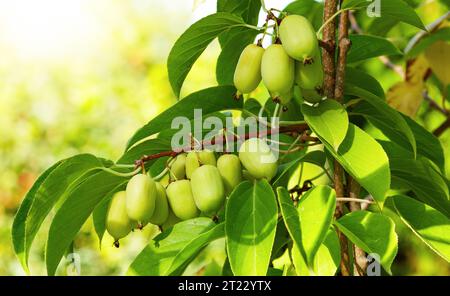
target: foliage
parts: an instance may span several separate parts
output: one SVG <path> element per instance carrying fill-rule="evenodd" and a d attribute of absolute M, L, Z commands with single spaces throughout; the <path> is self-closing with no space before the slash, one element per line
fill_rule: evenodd
<path fill-rule="evenodd" d="M 280 142 L 286 142 L 289 147 L 278 161 L 278 172 L 273 179 L 244 180 L 232 191 L 221 211 L 161 227 L 162 231 L 132 261 L 127 273 L 134 275 L 182 275 L 207 249 L 219 244 L 227 253 L 218 274 L 251 275 L 267 275 L 275 269 L 282 269 L 283 274 L 305 275 L 312 274 L 334 275 L 342 271 L 340 267 L 343 240 L 368 253 L 376 253 L 385 272 L 391 275 L 402 237 L 397 222 L 401 221 L 433 251 L 448 262 L 449 258 L 450 196 L 450 182 L 447 178 L 444 153 L 449 151 L 428 129 L 420 126 L 413 118 L 403 115 L 386 102 L 382 85 L 365 67 L 382 55 L 400 61 L 409 59 L 385 36 L 373 36 L 360 32 L 370 27 L 365 12 L 367 1 L 346 1 L 343 8 L 353 11 L 363 28 L 349 37 L 353 44 L 348 54 L 347 78 L 342 102 L 327 98 L 311 105 L 294 92 L 286 110 L 278 105 L 279 98 L 255 101 L 249 108 L 250 97 L 238 99 L 231 78 L 240 53 L 246 45 L 268 29 L 268 25 L 258 27 L 258 14 L 261 2 L 252 0 L 238 1 L 217 0 L 218 12 L 200 19 L 186 30 L 174 44 L 168 58 L 168 79 L 178 100 L 183 84 L 196 61 L 211 42 L 217 38 L 222 46 L 216 69 L 209 69 L 211 74 L 216 73 L 219 85 L 193 92 L 148 122 L 131 136 L 122 155 L 114 161 L 87 154 L 79 154 L 58 162 L 42 173 L 26 195 L 14 219 L 12 234 L 14 249 L 24 269 L 29 272 L 29 252 L 38 233 L 47 232 L 45 258 L 48 275 L 54 275 L 62 258 L 71 248 L 84 224 L 93 216 L 98 238 L 102 240 L 109 199 L 115 192 L 120 191 L 132 176 L 141 170 L 150 171 L 151 177 L 168 179 L 165 167 L 178 152 L 171 151 L 170 140 L 174 132 L 171 122 L 176 116 L 184 116 L 189 120 L 196 121 L 195 109 L 201 108 L 204 116 L 221 114 L 222 118 L 232 114 L 234 121 L 245 116 L 260 118 L 257 114 L 274 114 L 268 120 L 281 114 L 280 131 Z M 382 15 L 415 27 L 410 39 L 424 26 L 419 16 L 406 1 L 382 1 Z M 336 181 L 330 177 L 337 174 L 340 166 L 345 170 L 345 191 L 358 205 L 374 204 L 366 209 L 354 211 L 344 195 L 339 196 Z M 320 3 L 294 0 L 285 10 L 291 14 L 306 15 Z M 326 184 L 319 184 L 317 175 L 302 180 L 305 164 L 319 165 Z M 432 78 L 422 84 L 434 89 L 441 89 L 444 102 L 447 88 L 441 78 L 431 74 Z M 281 19 L 285 13 L 269 10 L 273 22 Z M 49 230 L 41 226 L 47 217 L 51 220 Z M 352 191 L 352 182 L 357 182 L 362 190 Z M 423 41 L 415 46 L 426 47 Z M 285 263 L 277 264 L 282 256 Z M 277 38 L 264 37 L 271 42 Z"/>

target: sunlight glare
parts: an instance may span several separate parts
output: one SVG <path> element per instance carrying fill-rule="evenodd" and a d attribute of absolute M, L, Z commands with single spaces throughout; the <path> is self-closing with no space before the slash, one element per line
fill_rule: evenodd
<path fill-rule="evenodd" d="M 89 9 L 90 0 L 42 0 L 36 1 L 18 0 L 12 1 L 4 0 L 0 0 L 0 44 L 11 51 L 20 58 L 25 59 L 54 59 L 88 53 L 98 41 L 99 29 L 98 22 Z"/>

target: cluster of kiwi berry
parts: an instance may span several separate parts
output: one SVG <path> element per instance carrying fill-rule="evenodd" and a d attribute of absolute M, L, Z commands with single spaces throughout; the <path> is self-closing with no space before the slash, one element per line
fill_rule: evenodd
<path fill-rule="evenodd" d="M 241 54 L 234 75 L 234 84 L 238 91 L 238 95 L 249 93 L 255 90 L 262 80 L 272 97 L 275 101 L 285 105 L 291 100 L 294 95 L 294 85 L 298 85 L 299 96 L 311 103 L 317 103 L 323 98 L 322 94 L 323 72 L 320 51 L 316 34 L 312 25 L 305 17 L 297 15 L 289 15 L 282 19 L 278 29 L 278 36 L 273 44 L 264 49 L 261 43 L 248 45 Z"/>
<path fill-rule="evenodd" d="M 129 234 L 134 228 L 141 228 L 149 223 L 160 226 L 163 230 L 174 225 L 179 221 L 191 219 L 202 215 L 211 217 L 216 215 L 223 207 L 227 197 L 239 183 L 245 179 L 250 180 L 265 178 L 270 181 L 275 175 L 277 170 L 277 160 L 271 149 L 264 140 L 257 138 L 250 138 L 241 145 L 238 156 L 234 154 L 222 154 L 217 160 L 215 152 L 209 150 L 195 151 L 180 154 L 171 162 L 169 167 L 170 181 L 166 189 L 160 182 L 154 181 L 150 176 L 142 173 L 135 175 L 129 180 L 125 191 L 121 191 L 114 194 L 110 203 L 106 221 L 106 228 L 108 232 L 115 240 L 115 247 L 119 246 L 118 240 Z"/>

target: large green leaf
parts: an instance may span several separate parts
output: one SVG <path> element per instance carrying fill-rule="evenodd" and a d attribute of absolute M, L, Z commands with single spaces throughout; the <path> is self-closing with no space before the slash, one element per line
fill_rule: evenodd
<path fill-rule="evenodd" d="M 328 99 L 321 102 L 316 107 L 304 104 L 302 106 L 302 112 L 306 121 L 312 130 L 319 136 L 337 150 L 345 138 L 347 131 L 349 122 L 348 115 L 343 106 L 336 101 Z"/>
<path fill-rule="evenodd" d="M 169 54 L 167 65 L 168 66 L 169 80 L 176 95 L 179 96 L 181 88 L 186 77 L 196 60 L 206 48 L 212 40 L 216 38 L 220 34 L 231 28 L 244 24 L 242 18 L 230 13 L 220 12 L 208 16 L 196 22 L 183 33 L 177 40 Z"/>
<path fill-rule="evenodd" d="M 357 211 L 345 215 L 335 222 L 340 231 L 352 241 L 356 245 L 368 253 L 376 253 L 380 258 L 380 263 L 387 272 L 391 273 L 390 269 L 393 261 L 397 253 L 398 247 L 398 239 L 395 230 L 395 223 L 388 217 L 379 213 L 373 213 L 365 211 Z"/>
<path fill-rule="evenodd" d="M 176 224 L 154 238 L 141 252 L 134 260 L 128 270 L 127 274 L 132 275 L 162 275 L 166 274 L 175 258 L 183 248 L 196 238 L 214 228 L 215 224 L 210 218 L 202 217 L 184 221 Z"/>
<path fill-rule="evenodd" d="M 324 7 L 323 3 L 312 0 L 298 0 L 290 3 L 282 10 L 290 14 L 294 14 L 301 15 L 307 18 L 312 24 L 316 31 L 318 30 L 322 23 L 323 13 L 323 7 Z"/>
<path fill-rule="evenodd" d="M 228 201 L 226 208 L 226 223 L 225 227 L 227 242 L 227 251 L 232 271 L 234 275 L 266 275 L 268 269 L 277 223 L 278 210 L 275 196 L 269 183 L 265 180 L 260 180 L 253 183 L 247 181 L 242 183 L 235 188 Z"/>
<path fill-rule="evenodd" d="M 365 60 L 367 59 L 384 55 L 390 56 L 391 55 L 402 55 L 401 51 L 397 48 L 389 41 L 387 39 L 375 36 L 367 35 L 350 35 L 349 37 L 352 43 L 352 45 L 348 53 L 347 60 L 348 63 L 353 63 Z"/>
<path fill-rule="evenodd" d="M 405 224 L 431 248 L 435 252 L 449 262 L 450 262 L 450 219 L 435 209 L 427 205 L 407 196 L 398 195 L 391 198 L 392 199 L 395 210 Z"/>
<path fill-rule="evenodd" d="M 367 117 L 375 126 L 383 130 L 390 139 L 395 142 L 402 140 L 400 138 L 406 139 L 409 143 L 411 149 L 416 156 L 417 150 L 416 140 L 413 132 L 403 116 L 399 112 L 392 108 L 382 99 L 359 86 L 347 84 L 344 93 L 357 96 L 363 99 L 366 104 L 362 104 L 356 108 L 355 112 L 360 113 Z"/>
<path fill-rule="evenodd" d="M 261 6 L 261 0 L 217 0 L 217 12 L 228 12 L 236 15 L 241 16 L 244 21 L 249 24 L 257 24 L 258 20 L 259 13 Z"/>
<path fill-rule="evenodd" d="M 25 242 L 26 234 L 26 223 L 29 211 L 32 205 L 34 199 L 40 187 L 52 172 L 60 165 L 62 161 L 59 161 L 49 168 L 39 176 L 31 188 L 27 193 L 20 206 L 16 214 L 13 222 L 12 231 L 12 239 L 14 250 L 26 272 L 29 273 L 28 262 L 28 252 L 29 247 L 26 247 L 26 240 Z"/>
<path fill-rule="evenodd" d="M 379 82 L 373 77 L 368 74 L 364 71 L 351 67 L 346 67 L 345 80 L 345 84 L 348 90 L 351 86 L 355 86 L 367 91 L 383 100 L 385 95 L 384 90 Z"/>
<path fill-rule="evenodd" d="M 248 24 L 257 25 L 258 22 L 259 12 L 261 8 L 261 0 L 217 0 L 217 12 L 226 12 L 234 14 L 242 17 L 243 21 Z M 235 28 L 223 33 L 219 37 L 219 41 L 222 47 L 222 48 L 233 40 L 237 41 L 234 37 L 240 32 L 241 28 Z"/>
<path fill-rule="evenodd" d="M 158 153 L 165 151 L 170 151 L 172 150 L 170 141 L 166 139 L 161 139 L 157 138 L 155 139 L 149 139 L 141 141 L 137 144 L 133 146 L 121 156 L 121 158 L 116 162 L 119 164 L 134 164 L 134 162 L 140 158 L 145 155 L 150 155 Z M 152 161 L 145 164 L 148 165 L 152 165 Z"/>
<path fill-rule="evenodd" d="M 291 251 L 292 261 L 295 267 L 297 275 L 302 276 L 314 275 L 321 276 L 331 276 L 335 275 L 340 263 L 341 258 L 340 249 L 340 244 L 339 239 L 335 231 L 331 229 L 329 229 L 326 236 L 324 241 L 320 246 L 314 258 L 313 263 L 313 267 L 309 268 L 300 252 L 298 248 L 294 245 Z"/>
<path fill-rule="evenodd" d="M 297 207 L 295 207 L 286 188 L 282 187 L 277 187 L 277 194 L 282 214 L 286 227 L 295 243 L 295 247 L 298 247 L 303 258 L 311 268 L 313 265 L 313 260 L 319 248 L 326 236 L 327 231 L 330 227 L 336 206 L 336 195 L 333 189 L 328 186 L 324 186 L 320 185 L 313 188 L 303 195 L 298 203 Z"/>
<path fill-rule="evenodd" d="M 218 111 L 236 109 L 242 109 L 243 104 L 242 100 L 235 100 L 233 99 L 236 89 L 232 86 L 218 86 L 205 89 L 192 94 L 191 94 L 160 114 L 137 131 L 128 142 L 127 146 L 127 150 L 136 143 L 163 130 L 170 129 L 171 127 L 172 121 L 175 117 L 182 116 L 190 120 L 194 118 L 194 109 L 201 109 L 203 116 Z"/>
<path fill-rule="evenodd" d="M 429 161 L 425 159 L 420 159 L 416 160 L 404 158 L 392 157 L 390 159 L 391 169 L 393 181 L 399 181 L 407 188 L 413 191 L 418 199 L 438 210 L 448 217 L 450 217 L 450 212 L 449 189 L 445 180 Z"/>
<path fill-rule="evenodd" d="M 28 256 L 32 243 L 44 220 L 52 209 L 62 198 L 70 185 L 76 184 L 76 181 L 89 171 L 92 171 L 99 167 L 103 167 L 103 163 L 93 155 L 89 154 L 80 154 L 62 161 L 58 166 L 45 173 L 46 178 L 40 178 L 35 184 L 27 195 L 15 219 L 13 227 L 13 241 L 15 250 L 25 270 L 28 270 L 27 264 Z"/>
<path fill-rule="evenodd" d="M 209 230 L 199 235 L 191 241 L 185 246 L 181 250 L 174 258 L 166 274 L 169 275 L 181 275 L 183 271 L 186 267 L 192 260 L 201 250 L 204 247 L 209 243 L 225 236 L 224 222 Z"/>
<path fill-rule="evenodd" d="M 337 151 L 326 142 L 324 144 L 328 151 L 332 154 L 351 176 L 357 180 L 359 184 L 369 192 L 377 202 L 380 207 L 382 207 L 386 196 L 385 196 L 390 187 L 390 178 L 389 161 L 388 157 L 380 144 L 374 139 L 358 127 L 350 123 L 346 137 L 344 141 Z"/>
<path fill-rule="evenodd" d="M 380 8 L 380 14 L 383 18 L 392 19 L 407 23 L 416 27 L 425 31 L 425 27 L 419 16 L 417 14 L 412 7 L 402 0 L 379 0 Z M 366 9 L 369 5 L 373 5 L 374 1 L 358 0 L 348 0 L 344 2 L 342 8 L 349 8 Z"/>
<path fill-rule="evenodd" d="M 413 133 L 417 144 L 417 153 L 418 157 L 425 157 L 431 161 L 439 168 L 440 172 L 444 172 L 445 161 L 443 148 L 438 138 L 414 121 L 405 115 L 403 116 Z M 379 124 L 375 125 L 393 142 L 379 141 L 383 146 L 388 154 L 389 157 L 398 157 L 411 159 L 415 159 L 414 154 L 409 150 L 410 146 L 405 136 L 400 133 L 396 134 L 391 131 L 389 127 Z M 364 110 L 359 109 L 357 110 L 370 118 L 369 109 L 365 105 Z M 389 151 L 385 149 L 389 149 Z"/>
<path fill-rule="evenodd" d="M 217 61 L 216 68 L 216 76 L 217 82 L 221 85 L 229 85 L 233 84 L 234 72 L 240 56 L 245 47 L 253 42 L 255 38 L 258 33 L 258 31 L 251 29 L 246 28 L 241 30 L 232 36 L 228 42 L 224 45 L 220 54 Z"/>
<path fill-rule="evenodd" d="M 279 165 L 277 173 L 273 180 L 272 185 L 274 188 L 280 186 L 285 185 L 289 178 L 291 173 L 294 171 L 301 162 L 305 162 L 309 163 L 314 164 L 325 169 L 326 156 L 324 152 L 319 150 L 315 150 L 308 153 L 304 155 L 289 162 Z"/>
<path fill-rule="evenodd" d="M 52 221 L 49 232 L 46 249 L 46 259 L 47 271 L 49 275 L 54 275 L 58 265 L 62 257 L 78 232 L 98 204 L 113 190 L 119 185 L 126 181 L 126 178 L 115 175 L 105 171 L 101 171 L 89 177 L 82 182 L 67 193 L 66 198 L 64 202 L 56 213 Z"/>

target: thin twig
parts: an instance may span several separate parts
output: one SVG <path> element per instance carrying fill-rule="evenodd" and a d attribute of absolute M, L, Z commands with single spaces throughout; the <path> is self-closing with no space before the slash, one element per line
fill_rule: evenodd
<path fill-rule="evenodd" d="M 443 108 L 435 101 L 429 96 L 428 91 L 424 90 L 423 94 L 423 98 L 428 102 L 430 107 L 438 111 L 443 114 L 443 115 L 448 116 L 450 115 L 450 112 L 447 110 Z"/>
<path fill-rule="evenodd" d="M 371 200 L 357 198 L 343 197 L 339 197 L 341 198 L 336 198 L 337 201 L 349 202 L 362 203 L 374 204 L 375 203 Z"/>
<path fill-rule="evenodd" d="M 440 126 L 433 131 L 433 135 L 437 137 L 441 136 L 446 130 L 450 128 L 450 115 Z"/>
<path fill-rule="evenodd" d="M 278 129 L 270 129 L 266 131 L 262 132 L 258 132 L 248 133 L 241 137 L 245 140 L 251 138 L 271 135 L 277 133 L 284 133 L 297 132 L 302 133 L 309 128 L 307 124 L 302 124 L 287 126 L 283 126 Z M 158 153 L 151 155 L 144 155 L 139 159 L 135 161 L 135 167 L 142 167 L 146 162 L 157 159 L 163 157 L 174 157 L 181 153 L 192 150 L 192 145 L 188 145 L 188 146 L 175 150 L 166 151 Z M 201 148 L 211 146 L 225 144 L 225 141 L 230 140 L 236 140 L 237 136 L 233 134 L 227 135 L 222 134 L 221 136 L 216 136 L 211 139 L 207 139 L 201 142 Z"/>

